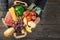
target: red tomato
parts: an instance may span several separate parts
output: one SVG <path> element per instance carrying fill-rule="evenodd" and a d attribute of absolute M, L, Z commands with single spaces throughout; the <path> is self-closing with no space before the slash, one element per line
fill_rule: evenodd
<path fill-rule="evenodd" d="M 30 15 L 34 16 L 36 14 L 34 13 L 36 12 L 32 11 L 31 10 Z"/>
<path fill-rule="evenodd" d="M 27 13 L 25 12 L 23 12 L 23 16 L 26 17 L 27 15 Z"/>
<path fill-rule="evenodd" d="M 30 11 L 29 10 L 25 10 L 27 11 L 23 12 L 23 16 L 25 17 L 28 16 Z"/>
<path fill-rule="evenodd" d="M 36 16 L 32 16 L 32 20 L 36 20 Z"/>
<path fill-rule="evenodd" d="M 30 10 L 26 10 L 26 13 L 29 15 Z"/>
<path fill-rule="evenodd" d="M 27 18 L 27 21 L 31 21 L 31 17 L 29 16 L 25 17 Z"/>

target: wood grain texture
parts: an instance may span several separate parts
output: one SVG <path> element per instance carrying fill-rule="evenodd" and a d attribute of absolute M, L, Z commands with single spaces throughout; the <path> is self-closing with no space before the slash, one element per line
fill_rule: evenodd
<path fill-rule="evenodd" d="M 58 39 L 54 39 L 55 38 L 60 38 L 60 0 L 47 0 L 44 10 L 44 13 L 42 17 L 41 21 L 37 26 L 34 30 L 33 28 L 33 32 L 30 34 L 29 32 L 28 34 L 25 38 L 19 39 L 15 39 L 13 36 L 6 38 L 3 36 L 3 32 L 8 28 L 5 28 L 5 27 L 1 21 L 0 19 L 0 39 L 3 40 L 49 40 L 47 39 L 52 40 L 56 40 Z M 49 38 L 53 38 L 53 39 L 52 39 Z"/>

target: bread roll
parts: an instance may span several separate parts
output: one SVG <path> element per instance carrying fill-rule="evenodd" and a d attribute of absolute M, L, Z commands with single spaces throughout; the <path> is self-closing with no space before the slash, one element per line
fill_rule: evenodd
<path fill-rule="evenodd" d="M 8 29 L 4 32 L 4 36 L 6 37 L 11 36 L 14 32 L 15 31 L 13 27 L 12 27 Z"/>

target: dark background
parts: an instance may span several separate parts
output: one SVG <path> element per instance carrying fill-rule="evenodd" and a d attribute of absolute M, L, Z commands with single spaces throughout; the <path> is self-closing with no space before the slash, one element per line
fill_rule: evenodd
<path fill-rule="evenodd" d="M 44 8 L 44 14 L 42 16 L 41 21 L 37 26 L 34 30 L 33 28 L 33 32 L 30 34 L 29 32 L 28 34 L 25 38 L 19 39 L 15 39 L 13 36 L 6 38 L 3 36 L 3 32 L 7 29 L 3 24 L 0 18 L 0 39 L 1 40 L 59 40 L 56 38 L 60 38 L 60 0 L 47 0 L 46 4 Z M 1 18 L 1 16 L 3 12 L 4 11 L 0 10 L 0 16 Z M 2 9 L 1 6 L 0 9 Z M 0 0 L 0 2 L 1 2 L 1 1 Z M 0 3 L 0 5 L 1 5 L 1 4 Z"/>

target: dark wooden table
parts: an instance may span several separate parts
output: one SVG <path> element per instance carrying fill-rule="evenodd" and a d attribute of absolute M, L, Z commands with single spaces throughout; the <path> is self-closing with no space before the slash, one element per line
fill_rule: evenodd
<path fill-rule="evenodd" d="M 51 40 L 55 39 L 53 40 L 59 40 L 55 38 L 60 38 L 60 0 L 47 0 L 47 2 L 44 9 L 44 15 L 43 13 L 41 21 L 34 30 L 33 28 L 33 32 L 30 34 L 29 32 L 28 34 L 25 38 L 19 39 L 15 39 L 13 36 L 6 38 L 3 36 L 3 33 L 7 28 L 6 29 L 1 20 L 0 21 L 0 40 L 49 40 L 47 39 Z M 52 39 L 49 38 L 54 38 Z"/>

